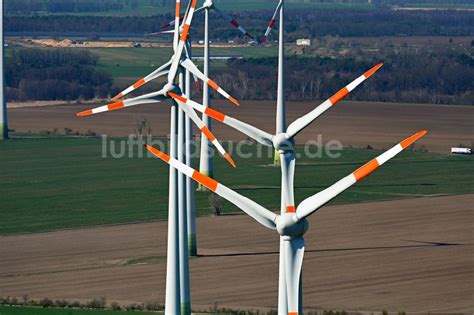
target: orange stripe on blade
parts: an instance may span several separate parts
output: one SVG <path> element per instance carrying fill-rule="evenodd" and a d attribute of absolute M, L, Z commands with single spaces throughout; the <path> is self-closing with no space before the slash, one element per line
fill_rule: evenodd
<path fill-rule="evenodd" d="M 238 106 L 240 106 L 240 104 L 236 99 L 231 96 L 230 95 L 228 99 L 233 103 Z"/>
<path fill-rule="evenodd" d="M 209 86 L 215 90 L 218 90 L 219 88 L 219 87 L 213 80 L 209 79 L 207 83 Z"/>
<path fill-rule="evenodd" d="M 234 161 L 228 153 L 224 153 L 224 156 L 229 163 L 235 168 L 236 168 L 236 165 Z"/>
<path fill-rule="evenodd" d="M 136 90 L 137 89 L 143 85 L 145 84 L 145 80 L 144 79 L 140 79 L 140 80 L 133 84 L 133 86 Z"/>
<path fill-rule="evenodd" d="M 332 105 L 334 105 L 349 94 L 349 90 L 345 87 L 339 91 L 334 95 L 330 98 L 330 101 Z"/>
<path fill-rule="evenodd" d="M 365 78 L 369 78 L 371 76 L 379 69 L 383 66 L 383 63 L 380 63 L 378 64 L 369 70 L 365 73 L 364 74 Z"/>
<path fill-rule="evenodd" d="M 365 177 L 370 174 L 376 169 L 380 166 L 376 159 L 374 159 L 372 160 L 361 167 L 354 172 L 353 171 L 354 178 L 355 176 L 356 181 L 359 181 Z"/>
<path fill-rule="evenodd" d="M 425 130 L 423 130 L 419 132 L 406 139 L 399 144 L 402 146 L 403 150 L 412 144 L 427 133 L 427 131 Z"/>
<path fill-rule="evenodd" d="M 146 145 L 147 150 L 149 151 L 156 156 L 161 159 L 168 163 L 169 163 L 170 159 L 170 156 L 149 145 Z"/>
<path fill-rule="evenodd" d="M 92 115 L 93 113 L 93 111 L 91 110 L 87 110 L 76 114 L 77 117 L 87 116 L 88 115 Z"/>
<path fill-rule="evenodd" d="M 209 116 L 213 118 L 222 122 L 224 121 L 225 117 L 225 115 L 217 111 L 210 108 L 206 108 L 204 113 Z"/>
<path fill-rule="evenodd" d="M 287 209 L 287 213 L 294 213 L 296 211 L 295 206 L 288 206 Z"/>
<path fill-rule="evenodd" d="M 176 2 L 175 11 L 175 17 L 179 18 L 180 16 L 180 2 Z"/>
<path fill-rule="evenodd" d="M 170 92 L 168 92 L 168 95 L 175 99 L 176 99 L 184 103 L 188 102 L 187 101 L 187 99 L 177 94 Z"/>
<path fill-rule="evenodd" d="M 108 110 L 114 110 L 124 107 L 125 105 L 123 101 L 115 103 L 114 104 L 108 105 Z"/>
<path fill-rule="evenodd" d="M 192 178 L 206 187 L 212 191 L 216 191 L 218 183 L 218 182 L 196 171 L 193 172 Z"/>
<path fill-rule="evenodd" d="M 181 36 L 180 40 L 184 42 L 187 38 L 189 33 L 190 25 L 186 24 L 185 23 L 183 30 L 183 32 Z"/>
<path fill-rule="evenodd" d="M 201 130 L 205 135 L 211 142 L 215 140 L 216 139 L 214 135 L 212 133 L 208 128 L 209 127 L 204 126 Z"/>
<path fill-rule="evenodd" d="M 298 312 L 288 312 L 288 315 L 298 315 Z"/>
<path fill-rule="evenodd" d="M 119 99 L 123 97 L 123 94 L 121 93 L 117 94 L 116 96 L 111 99 L 114 100 L 114 101 Z"/>

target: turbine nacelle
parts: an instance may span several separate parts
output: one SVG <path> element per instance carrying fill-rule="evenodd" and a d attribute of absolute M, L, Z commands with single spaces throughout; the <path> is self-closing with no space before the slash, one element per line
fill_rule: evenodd
<path fill-rule="evenodd" d="M 209 8 L 209 9 L 213 7 L 214 5 L 213 1 L 211 0 L 206 0 L 203 4 L 201 8 Z"/>
<path fill-rule="evenodd" d="M 286 213 L 277 217 L 275 221 L 277 230 L 280 235 L 289 239 L 297 237 L 300 237 L 304 235 L 308 229 L 309 225 L 307 219 L 298 219 L 296 213 Z"/>
<path fill-rule="evenodd" d="M 294 151 L 294 147 L 295 143 L 294 139 L 290 137 L 285 133 L 279 133 L 272 137 L 272 139 L 273 147 L 281 153 Z"/>
<path fill-rule="evenodd" d="M 169 92 L 177 94 L 180 94 L 181 92 L 181 90 L 178 85 L 177 85 L 173 83 L 166 83 L 162 90 L 161 90 L 163 93 L 163 95 L 169 97 Z"/>

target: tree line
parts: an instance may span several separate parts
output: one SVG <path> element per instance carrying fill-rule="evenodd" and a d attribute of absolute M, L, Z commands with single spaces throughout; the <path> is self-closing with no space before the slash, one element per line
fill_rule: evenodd
<path fill-rule="evenodd" d="M 89 100 L 95 98 L 107 98 L 113 87 L 113 82 L 110 76 L 103 72 L 98 71 L 94 68 L 99 58 L 86 50 L 60 49 L 24 49 L 13 50 L 11 55 L 7 57 L 6 65 L 6 86 L 7 97 L 10 101 L 27 100 Z"/>
<path fill-rule="evenodd" d="M 388 36 L 469 36 L 474 33 L 474 16 L 472 12 L 458 11 L 417 11 L 369 10 L 311 9 L 293 9 L 287 11 L 286 27 L 288 39 L 292 40 L 302 37 L 339 36 L 347 37 Z M 8 15 L 5 20 L 5 28 L 7 32 L 26 32 L 59 33 L 63 34 L 68 32 L 92 34 L 110 33 L 131 34 L 143 34 L 151 32 L 160 31 L 163 24 L 174 19 L 171 13 L 153 16 L 102 16 L 104 17 L 77 15 Z M 261 37 L 272 14 L 271 9 L 261 11 L 242 11 L 228 12 L 253 34 Z M 211 36 L 213 40 L 225 40 L 242 38 L 241 34 L 231 27 L 227 20 L 213 12 Z M 192 32 L 195 38 L 203 38 L 203 19 L 198 16 L 194 19 Z"/>
<path fill-rule="evenodd" d="M 384 57 L 385 66 L 380 70 L 360 88 L 349 95 L 348 99 L 356 100 L 415 103 L 448 104 L 461 104 L 474 105 L 474 57 L 463 54 L 457 55 L 428 56 L 414 53 L 400 54 L 392 53 Z M 293 101 L 310 100 L 325 100 L 380 61 L 373 58 L 362 59 L 358 58 L 320 58 L 288 57 L 286 63 L 286 94 L 288 99 Z M 258 58 L 245 60 L 234 59 L 229 61 L 226 69 L 213 72 L 212 76 L 230 93 L 239 99 L 258 100 L 272 100 L 277 98 L 277 58 Z"/>

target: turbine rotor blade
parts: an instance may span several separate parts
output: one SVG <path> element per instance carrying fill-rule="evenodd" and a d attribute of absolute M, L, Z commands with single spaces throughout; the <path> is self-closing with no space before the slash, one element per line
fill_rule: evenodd
<path fill-rule="evenodd" d="M 289 151 L 284 153 L 280 153 L 280 158 L 282 165 L 282 191 L 285 202 L 286 210 L 287 213 L 295 213 L 294 192 L 294 183 L 295 161 L 295 155 L 294 151 Z"/>
<path fill-rule="evenodd" d="M 212 10 L 213 9 L 229 21 L 232 26 L 238 30 L 243 34 L 249 38 L 253 40 L 254 38 L 251 34 L 244 29 L 238 22 L 227 14 L 216 7 L 215 4 L 212 6 Z"/>
<path fill-rule="evenodd" d="M 176 52 L 178 47 L 179 37 L 179 32 L 181 13 L 181 5 L 180 0 L 176 0 L 175 9 L 175 17 L 174 26 L 175 26 L 174 30 L 173 47 L 176 54 Z"/>
<path fill-rule="evenodd" d="M 303 261 L 305 248 L 304 240 L 302 236 L 284 240 L 285 256 L 286 282 L 287 287 L 288 311 L 288 315 L 298 315 L 300 307 L 299 302 L 300 284 Z"/>
<path fill-rule="evenodd" d="M 204 75 L 191 60 L 192 59 L 187 58 L 187 59 L 181 62 L 181 64 L 184 68 L 188 70 L 208 85 L 215 90 L 220 94 L 233 103 L 238 106 L 240 106 L 239 102 L 233 97 L 231 96 L 216 83 L 215 82 Z"/>
<path fill-rule="evenodd" d="M 256 141 L 264 145 L 272 147 L 273 146 L 272 139 L 272 135 L 269 134 L 257 128 L 240 121 L 229 116 L 227 116 L 211 108 L 202 105 L 196 102 L 174 93 L 169 92 L 168 95 L 174 99 L 178 100 L 202 113 L 207 115 L 212 118 L 221 122 L 241 132 L 250 137 Z"/>
<path fill-rule="evenodd" d="M 177 94 L 169 92 L 169 96 L 173 98 L 183 110 L 191 119 L 205 136 L 209 139 L 216 148 L 233 167 L 236 168 L 236 164 L 217 139 L 195 112 L 194 109 L 186 105 L 186 102 L 182 102 L 182 99 L 187 99 L 181 95 L 178 99 Z"/>
<path fill-rule="evenodd" d="M 112 104 L 99 107 L 81 112 L 75 115 L 79 117 L 86 116 L 119 109 L 132 106 L 144 104 L 149 104 L 163 101 L 167 98 L 164 92 L 164 88 L 162 90 L 133 98 L 117 102 Z"/>
<path fill-rule="evenodd" d="M 280 1 L 271 19 L 263 37 L 262 38 L 262 42 L 265 43 L 266 43 L 268 37 L 273 28 L 273 27 L 276 22 L 277 14 L 278 14 L 280 10 L 282 5 L 282 1 Z"/>
<path fill-rule="evenodd" d="M 172 158 L 166 154 L 151 146 L 147 145 L 146 147 L 152 154 L 166 162 L 187 176 L 193 179 L 215 193 L 226 199 L 238 207 L 262 225 L 270 229 L 276 229 L 275 221 L 277 217 L 276 214 L 234 191 L 213 179 Z"/>
<path fill-rule="evenodd" d="M 193 18 L 194 12 L 197 2 L 197 0 L 191 0 L 190 6 L 184 24 L 182 33 L 179 39 L 179 44 L 178 42 L 176 50 L 171 65 L 170 70 L 168 74 L 168 83 L 172 83 L 176 76 L 181 59 L 185 44 L 189 34 L 191 23 Z M 175 25 L 175 42 L 179 34 L 179 25 Z"/>
<path fill-rule="evenodd" d="M 137 89 L 149 82 L 155 79 L 168 73 L 168 72 L 167 68 L 171 65 L 171 61 L 169 61 L 145 77 L 139 80 L 120 93 L 111 99 L 115 101 L 119 99 Z"/>
<path fill-rule="evenodd" d="M 289 125 L 287 132 L 290 138 L 295 136 L 304 129 L 310 124 L 317 118 L 330 108 L 348 95 L 352 91 L 363 82 L 375 73 L 379 69 L 384 65 L 380 63 L 369 70 L 346 86 L 324 102 L 318 106 L 312 111 L 305 115 L 299 118 Z"/>
<path fill-rule="evenodd" d="M 331 186 L 320 192 L 302 201 L 297 208 L 296 213 L 298 219 L 302 219 L 312 214 L 331 200 L 344 191 L 376 170 L 376 169 L 401 152 L 406 148 L 425 135 L 426 131 L 422 130 L 401 142 L 387 151 L 367 163 L 349 175 L 343 178 Z"/>
<path fill-rule="evenodd" d="M 190 54 L 191 49 L 191 45 L 189 41 L 189 39 L 186 43 L 185 47 L 185 51 L 186 57 L 187 59 L 191 60 L 191 52 Z M 196 90 L 199 91 L 201 90 L 200 85 L 199 78 L 193 73 L 189 70 L 187 71 L 190 71 L 193 77 L 195 84 Z"/>

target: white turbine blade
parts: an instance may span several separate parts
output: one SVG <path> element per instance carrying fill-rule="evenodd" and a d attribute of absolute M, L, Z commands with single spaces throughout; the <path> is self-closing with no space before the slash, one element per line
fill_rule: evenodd
<path fill-rule="evenodd" d="M 174 20 L 166 23 L 161 26 L 162 29 L 168 28 L 175 25 L 175 20 Z M 200 13 L 206 8 L 203 6 L 198 9 L 195 10 L 194 14 Z M 184 16 L 180 16 L 179 20 L 180 24 L 184 19 Z M 158 32 L 156 33 L 151 33 L 154 34 L 159 34 L 163 32 Z M 173 30 L 172 32 L 174 32 Z"/>
<path fill-rule="evenodd" d="M 249 38 L 252 39 L 254 39 L 254 37 L 249 33 L 234 19 L 224 12 L 220 10 L 214 5 L 211 8 L 215 10 L 221 15 L 229 21 L 232 26 L 238 30 L 243 34 Z"/>
<path fill-rule="evenodd" d="M 167 31 L 163 31 L 150 33 L 145 34 L 145 36 L 163 35 L 166 34 L 174 34 L 174 30 L 165 30 Z"/>
<path fill-rule="evenodd" d="M 124 90 L 113 98 L 111 99 L 113 100 L 117 100 L 137 89 L 149 82 L 155 79 L 168 73 L 168 72 L 167 68 L 171 65 L 171 61 L 169 61 L 145 77 L 139 80 L 126 89 Z"/>
<path fill-rule="evenodd" d="M 321 104 L 309 113 L 299 118 L 292 123 L 290 125 L 287 130 L 287 134 L 291 137 L 290 138 L 295 136 L 310 124 L 317 118 L 330 108 L 348 95 L 352 91 L 363 82 L 375 73 L 382 65 L 384 64 L 380 63 L 369 70 L 361 76 L 355 80 L 339 91 L 334 95 Z"/>
<path fill-rule="evenodd" d="M 183 110 L 191 119 L 201 131 L 212 143 L 216 148 L 235 169 L 236 165 L 231 157 L 225 150 L 217 139 L 214 135 L 202 121 L 195 112 L 193 108 L 187 106 L 185 103 L 178 99 L 175 99 L 178 104 Z"/>
<path fill-rule="evenodd" d="M 173 98 L 193 108 L 202 113 L 207 115 L 212 118 L 230 126 L 239 131 L 250 137 L 256 141 L 264 145 L 269 146 L 273 146 L 272 139 L 272 135 L 252 126 L 231 117 L 225 115 L 211 108 L 202 105 L 196 102 L 179 95 L 169 92 L 168 95 Z"/>
<path fill-rule="evenodd" d="M 238 207 L 265 227 L 272 229 L 276 229 L 275 221 L 277 217 L 277 215 L 269 210 L 261 206 L 255 202 L 243 196 L 211 178 L 176 160 L 164 153 L 148 145 L 145 147 L 153 154 L 174 167 L 187 176 L 193 179 L 215 193 L 226 199 Z"/>
<path fill-rule="evenodd" d="M 294 183 L 295 161 L 295 155 L 294 151 L 289 151 L 279 155 L 282 165 L 282 188 L 283 196 L 285 201 L 286 213 L 295 213 L 294 192 Z"/>
<path fill-rule="evenodd" d="M 184 68 L 188 70 L 195 75 L 201 80 L 206 83 L 220 94 L 233 103 L 238 106 L 240 106 L 239 102 L 233 97 L 231 96 L 215 82 L 204 75 L 191 60 L 192 59 L 187 58 L 187 59 L 181 62 L 181 64 Z"/>
<path fill-rule="evenodd" d="M 180 0 L 176 0 L 175 9 L 174 35 L 173 42 L 173 48 L 175 52 L 175 56 L 178 47 L 179 37 L 179 32 L 181 15 L 181 5 Z"/>
<path fill-rule="evenodd" d="M 188 39 L 185 46 L 185 50 L 186 58 L 190 60 L 191 60 L 191 44 Z M 197 91 L 200 91 L 200 86 L 199 79 L 195 74 L 190 71 L 193 77 Z"/>
<path fill-rule="evenodd" d="M 426 134 L 426 130 L 423 130 L 406 139 L 361 167 L 349 175 L 345 177 L 326 189 L 302 201 L 297 208 L 296 213 L 298 219 L 302 219 L 310 215 L 341 193 L 374 171 L 379 167 L 402 151 L 417 140 Z"/>
<path fill-rule="evenodd" d="M 294 315 L 298 315 L 300 307 L 299 303 L 300 283 L 303 260 L 304 256 L 305 246 L 303 237 L 297 237 L 287 240 L 283 241 L 285 249 L 286 289 L 287 293 L 288 305 L 288 314 Z"/>
<path fill-rule="evenodd" d="M 182 33 L 179 39 L 179 42 L 176 49 L 168 75 L 168 83 L 172 83 L 176 76 L 181 59 L 185 44 L 188 37 L 191 24 L 193 18 L 194 12 L 196 6 L 197 0 L 191 0 L 189 11 L 186 17 L 185 22 Z M 179 30 L 179 25 L 175 25 L 175 41 L 178 36 Z"/>
<path fill-rule="evenodd" d="M 268 26 L 262 39 L 262 42 L 265 43 L 276 21 L 277 15 L 279 12 L 282 6 L 282 2 L 281 0 L 278 4 L 276 9 L 270 21 Z"/>
<path fill-rule="evenodd" d="M 153 98 L 141 99 L 130 99 L 122 101 L 117 102 L 109 105 L 106 105 L 88 110 L 81 112 L 76 114 L 77 117 L 80 117 L 87 116 L 104 112 L 111 111 L 127 107 L 135 106 L 138 105 L 155 103 L 160 102 L 164 99 L 163 98 L 157 97 Z"/>

